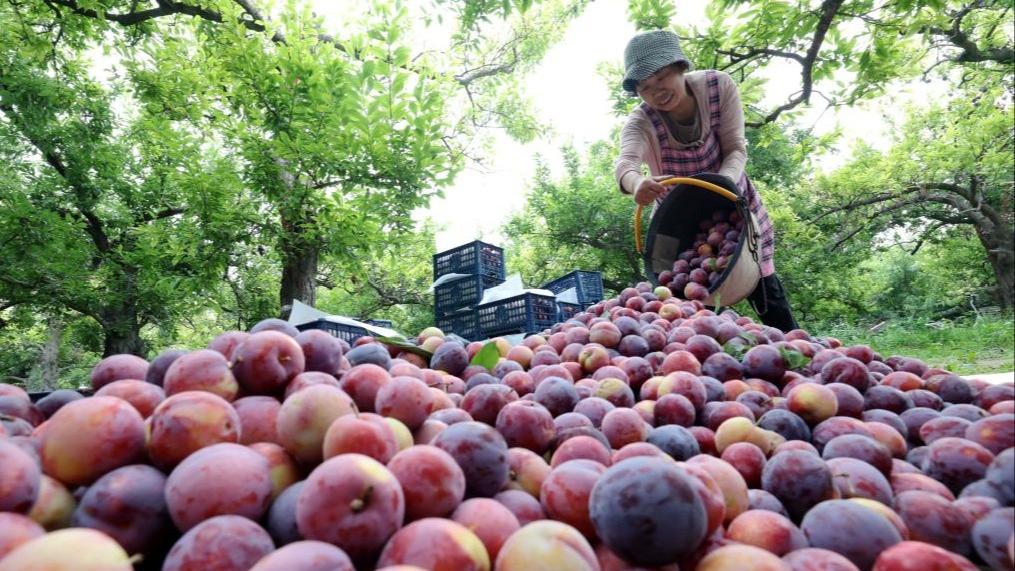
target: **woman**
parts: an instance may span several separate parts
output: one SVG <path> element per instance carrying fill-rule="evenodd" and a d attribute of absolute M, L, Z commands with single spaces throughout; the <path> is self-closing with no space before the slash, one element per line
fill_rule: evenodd
<path fill-rule="evenodd" d="M 746 199 L 759 225 L 761 282 L 748 298 L 764 324 L 786 331 L 798 328 L 774 267 L 774 237 L 771 222 L 758 194 L 744 172 L 747 159 L 743 112 L 737 86 L 727 73 L 711 70 L 690 73 L 691 64 L 681 50 L 678 37 L 672 32 L 661 30 L 638 34 L 630 40 L 625 50 L 625 74 L 622 87 L 629 95 L 641 97 L 642 102 L 629 116 L 622 133 L 620 155 L 616 163 L 615 176 L 622 192 L 631 195 L 640 206 L 662 201 L 669 189 L 658 182 L 676 176 L 691 176 L 707 172 L 726 176 Z M 648 165 L 651 176 L 642 175 L 642 164 Z"/>

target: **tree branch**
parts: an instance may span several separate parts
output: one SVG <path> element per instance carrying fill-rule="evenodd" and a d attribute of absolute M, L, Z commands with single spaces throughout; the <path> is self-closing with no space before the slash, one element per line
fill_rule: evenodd
<path fill-rule="evenodd" d="M 63 159 L 51 145 L 36 137 L 24 122 L 11 104 L 7 103 L 0 103 L 0 109 L 17 127 L 19 132 L 42 154 L 44 161 L 52 167 L 70 187 L 80 193 L 87 190 L 79 183 L 71 180 L 67 167 Z M 89 209 L 78 206 L 79 211 L 86 223 L 86 230 L 91 237 L 97 249 L 104 253 L 109 251 L 110 244 L 101 222 Z M 0 83 L 0 90 L 10 90 L 7 85 Z"/>
<path fill-rule="evenodd" d="M 759 121 L 746 123 L 747 127 L 757 128 L 774 121 L 783 113 L 794 108 L 800 104 L 809 102 L 813 84 L 813 68 L 826 35 L 836 15 L 844 0 L 824 0 L 821 6 L 821 15 L 817 23 L 813 37 L 805 56 L 801 59 L 797 53 L 792 58 L 801 64 L 801 72 L 802 88 L 798 96 L 792 98 L 787 102 L 773 110 Z M 782 53 L 779 57 L 789 57 L 789 55 Z"/>
<path fill-rule="evenodd" d="M 196 6 L 177 3 L 171 0 L 157 0 L 158 7 L 135 12 L 120 13 L 98 12 L 94 10 L 80 7 L 76 0 L 48 0 L 48 3 L 68 8 L 74 13 L 78 15 L 96 19 L 102 19 L 128 26 L 136 25 L 163 16 L 175 14 L 183 14 L 195 16 L 215 22 L 222 22 L 222 15 L 216 12 Z"/>
<path fill-rule="evenodd" d="M 917 241 L 915 247 L 910 251 L 910 255 L 915 255 L 919 250 L 927 239 L 935 232 L 948 224 L 947 222 L 939 221 L 934 224 L 930 225 L 921 235 Z"/>
<path fill-rule="evenodd" d="M 867 199 L 857 201 L 842 205 L 838 205 L 824 212 L 813 218 L 806 221 L 810 223 L 815 223 L 829 215 L 841 211 L 850 211 L 865 206 L 879 203 L 901 198 L 906 194 L 914 191 L 906 190 L 899 194 L 887 193 L 883 193 Z"/>
<path fill-rule="evenodd" d="M 168 208 L 161 211 L 153 213 L 147 213 L 139 218 L 139 223 L 145 223 L 160 219 L 168 218 L 174 216 L 185 213 L 187 209 L 181 208 Z"/>
<path fill-rule="evenodd" d="M 733 50 L 715 50 L 719 54 L 724 55 L 729 57 L 730 61 L 725 67 L 730 67 L 744 61 L 750 60 L 762 55 L 791 59 L 803 65 L 805 64 L 805 58 L 799 54 L 792 52 L 767 48 L 749 48 L 747 52 L 739 53 Z"/>
<path fill-rule="evenodd" d="M 953 61 L 964 63 L 975 63 L 989 61 L 1002 64 L 1010 64 L 1015 63 L 1015 51 L 1010 47 L 1000 47 L 981 50 L 961 28 L 963 18 L 976 9 L 986 6 L 983 0 L 978 0 L 953 13 L 952 25 L 950 29 L 945 29 L 938 27 L 932 27 L 927 30 L 932 34 L 944 37 L 954 46 L 960 48 L 962 52 Z"/>

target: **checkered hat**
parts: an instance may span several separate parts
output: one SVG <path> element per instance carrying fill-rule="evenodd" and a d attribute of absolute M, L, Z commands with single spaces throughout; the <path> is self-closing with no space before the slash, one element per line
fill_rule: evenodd
<path fill-rule="evenodd" d="M 674 63 L 681 62 L 685 64 L 688 70 L 692 69 L 691 63 L 684 54 L 679 44 L 679 38 L 675 33 L 665 30 L 656 30 L 638 34 L 629 41 L 624 51 L 624 64 L 625 72 L 622 87 L 630 95 L 636 95 L 636 89 L 637 83 L 649 77 L 656 72 L 666 66 Z"/>

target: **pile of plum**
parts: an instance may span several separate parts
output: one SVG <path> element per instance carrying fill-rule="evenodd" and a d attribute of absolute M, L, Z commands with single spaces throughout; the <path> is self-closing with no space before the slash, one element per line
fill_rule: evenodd
<path fill-rule="evenodd" d="M 673 264 L 672 269 L 661 272 L 658 277 L 660 285 L 666 286 L 677 295 L 681 295 L 688 300 L 705 300 L 708 296 L 710 289 L 714 288 L 731 261 L 744 226 L 744 221 L 739 212 L 716 210 L 710 219 L 699 222 L 699 232 L 695 236 L 691 247 L 681 252 Z"/>
<path fill-rule="evenodd" d="M 93 397 L 61 389 L 34 403 L 18 386 L 0 386 L 0 571 L 112 571 L 153 568 L 168 571 L 467 570 L 878 571 L 1011 570 L 1015 556 L 1015 387 L 967 380 L 912 358 L 879 355 L 866 345 L 849 346 L 799 330 L 783 333 L 727 311 L 717 315 L 702 306 L 642 283 L 512 347 L 504 338 L 461 346 L 430 327 L 409 348 L 362 337 L 351 346 L 319 330 L 297 331 L 283 321 L 265 320 L 248 332 L 224 332 L 200 350 L 164 352 L 150 362 L 130 354 L 106 357 L 92 370 Z"/>

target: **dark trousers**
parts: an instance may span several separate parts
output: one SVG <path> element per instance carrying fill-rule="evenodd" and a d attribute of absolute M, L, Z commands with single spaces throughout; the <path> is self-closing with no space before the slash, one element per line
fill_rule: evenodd
<path fill-rule="evenodd" d="M 756 288 L 747 298 L 751 305 L 758 314 L 763 324 L 773 327 L 785 332 L 799 328 L 793 316 L 787 297 L 780 281 L 776 275 L 772 275 L 762 278 Z"/>

